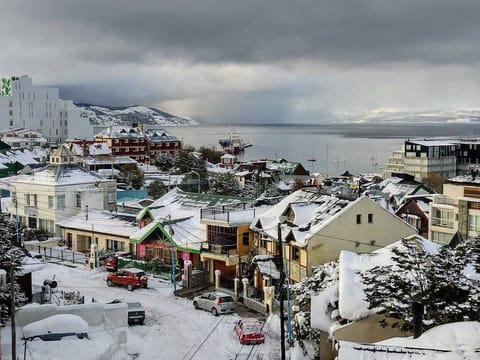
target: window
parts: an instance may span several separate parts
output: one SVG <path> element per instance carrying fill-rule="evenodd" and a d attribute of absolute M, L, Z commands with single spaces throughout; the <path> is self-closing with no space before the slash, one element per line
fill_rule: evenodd
<path fill-rule="evenodd" d="M 243 246 L 248 246 L 249 244 L 249 233 L 247 232 L 242 234 L 242 240 Z"/>
<path fill-rule="evenodd" d="M 50 209 L 54 207 L 54 197 L 52 196 L 48 196 L 48 208 L 50 208 Z"/>
<path fill-rule="evenodd" d="M 468 218 L 469 224 L 469 230 L 476 231 L 476 232 L 480 231 L 480 216 L 473 215 L 469 215 L 469 220 Z"/>
<path fill-rule="evenodd" d="M 25 204 L 28 206 L 37 206 L 37 195 L 35 194 L 26 194 L 25 197 Z"/>
<path fill-rule="evenodd" d="M 65 207 L 65 195 L 58 195 L 57 198 L 57 209 L 64 209 Z"/>
<path fill-rule="evenodd" d="M 292 246 L 291 248 L 290 246 L 291 252 L 291 260 L 293 260 L 295 261 L 299 259 L 299 252 L 300 252 L 298 247 L 294 246 Z"/>
<path fill-rule="evenodd" d="M 77 208 L 81 208 L 81 194 L 77 193 L 79 194 L 76 194 L 76 206 Z"/>
<path fill-rule="evenodd" d="M 108 201 L 109 203 L 116 202 L 115 196 L 116 194 L 117 193 L 113 191 L 109 191 L 108 194 Z"/>
<path fill-rule="evenodd" d="M 28 227 L 32 229 L 36 229 L 37 227 L 37 218 L 33 217 L 28 217 Z"/>
<path fill-rule="evenodd" d="M 356 217 L 356 224 L 361 224 L 361 214 L 357 214 Z"/>
<path fill-rule="evenodd" d="M 106 240 L 107 244 L 107 249 L 110 250 L 119 251 L 123 251 L 125 250 L 125 246 L 124 242 L 120 241 L 112 240 L 108 239 Z"/>
<path fill-rule="evenodd" d="M 368 223 L 373 223 L 373 215 L 374 214 L 370 213 L 368 215 Z"/>

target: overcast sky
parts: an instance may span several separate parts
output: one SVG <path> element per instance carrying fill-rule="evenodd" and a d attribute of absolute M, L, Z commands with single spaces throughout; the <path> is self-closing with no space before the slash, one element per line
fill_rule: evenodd
<path fill-rule="evenodd" d="M 348 114 L 363 114 L 379 108 L 406 110 L 447 110 L 480 108 L 480 0 L 474 0 L 210 0 L 15 0 L 0 0 L 1 27 L 0 44 L 0 76 L 30 74 L 35 85 L 54 85 L 60 87 L 62 98 L 105 105 L 142 104 L 203 122 L 232 124 L 253 123 L 314 123 L 330 121 Z"/>

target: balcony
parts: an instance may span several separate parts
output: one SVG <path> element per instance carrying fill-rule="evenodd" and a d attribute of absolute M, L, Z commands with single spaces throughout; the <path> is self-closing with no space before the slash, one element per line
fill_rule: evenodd
<path fill-rule="evenodd" d="M 453 228 L 454 226 L 454 221 L 450 219 L 433 217 L 431 219 L 431 224 L 432 226 L 436 226 L 448 228 Z"/>
<path fill-rule="evenodd" d="M 202 251 L 210 252 L 210 253 L 218 255 L 230 257 L 231 256 L 237 256 L 237 245 L 235 244 L 223 244 L 215 243 L 203 242 L 202 245 Z"/>
<path fill-rule="evenodd" d="M 441 195 L 435 195 L 433 198 L 433 204 L 442 205 L 448 205 L 457 207 L 458 205 L 458 204 L 457 200 L 454 199 L 447 196 Z"/>
<path fill-rule="evenodd" d="M 256 214 L 255 209 L 251 207 L 249 203 L 241 203 L 239 204 L 226 205 L 221 207 L 216 207 L 201 209 L 200 215 L 200 219 L 205 220 L 218 221 L 226 223 L 245 224 L 251 222 L 255 218 Z"/>

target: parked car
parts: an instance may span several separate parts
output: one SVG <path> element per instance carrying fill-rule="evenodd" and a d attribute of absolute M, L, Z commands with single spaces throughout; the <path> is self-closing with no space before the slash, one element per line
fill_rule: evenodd
<path fill-rule="evenodd" d="M 105 259 L 104 264 L 105 269 L 109 271 L 117 271 L 118 269 L 118 258 L 121 257 L 126 257 L 130 255 L 130 253 L 128 252 L 116 252 L 112 254 L 111 254 Z"/>
<path fill-rule="evenodd" d="M 117 271 L 108 273 L 107 278 L 107 284 L 109 287 L 115 284 L 115 285 L 126 286 L 129 291 L 133 291 L 134 288 L 142 287 L 145 288 L 148 286 L 148 280 L 143 270 L 134 268 L 125 268 Z"/>
<path fill-rule="evenodd" d="M 234 330 L 241 344 L 257 344 L 264 343 L 263 322 L 258 319 L 254 318 L 243 318 L 235 323 Z"/>
<path fill-rule="evenodd" d="M 71 336 L 75 336 L 81 339 L 88 338 L 88 333 L 89 327 L 87 322 L 80 316 L 72 314 L 57 314 L 38 321 L 32 322 L 23 327 L 23 335 L 25 339 L 30 340 L 37 338 L 39 338 L 44 341 L 56 341 L 60 340 L 64 337 Z"/>
<path fill-rule="evenodd" d="M 143 306 L 140 302 L 130 302 L 126 301 L 127 307 L 127 317 L 128 325 L 131 325 L 136 323 L 143 324 L 144 324 L 145 316 L 145 310 Z M 122 303 L 122 301 L 118 299 L 115 299 L 110 302 L 107 303 L 109 304 L 113 304 Z"/>
<path fill-rule="evenodd" d="M 196 296 L 193 300 L 193 305 L 195 309 L 203 309 L 209 311 L 211 311 L 214 316 L 216 316 L 222 313 L 226 313 L 233 312 L 235 308 L 234 299 L 229 295 L 224 293 L 218 292 L 208 292 L 210 293 L 205 293 L 199 296 Z"/>

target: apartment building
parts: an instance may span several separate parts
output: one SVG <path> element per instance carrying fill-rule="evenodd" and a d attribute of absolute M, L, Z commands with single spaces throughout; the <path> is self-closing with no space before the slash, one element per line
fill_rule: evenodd
<path fill-rule="evenodd" d="M 463 238 L 476 237 L 480 237 L 480 180 L 470 175 L 465 176 L 459 176 L 449 179 L 443 187 L 443 195 L 434 195 L 433 200 L 430 204 L 429 239 L 441 245 L 446 245 L 458 234 Z"/>
<path fill-rule="evenodd" d="M 392 177 L 392 173 L 407 173 L 415 176 L 415 180 L 420 181 L 432 173 L 436 173 L 448 178 L 468 172 L 472 166 L 478 167 L 480 160 L 480 139 L 458 139 L 438 140 L 434 139 L 412 140 L 408 139 L 402 146 L 401 150 L 395 150 L 389 158 L 384 171 L 384 178 Z"/>
<path fill-rule="evenodd" d="M 71 100 L 63 100 L 59 98 L 59 89 L 52 87 L 34 86 L 32 80 L 29 76 L 25 76 L 5 78 L 2 79 L 2 90 L 0 93 L 0 129 L 27 128 L 41 132 L 48 142 L 57 144 L 61 143 L 72 134 L 80 137 L 86 127 L 81 125 L 80 110 L 75 106 Z"/>

